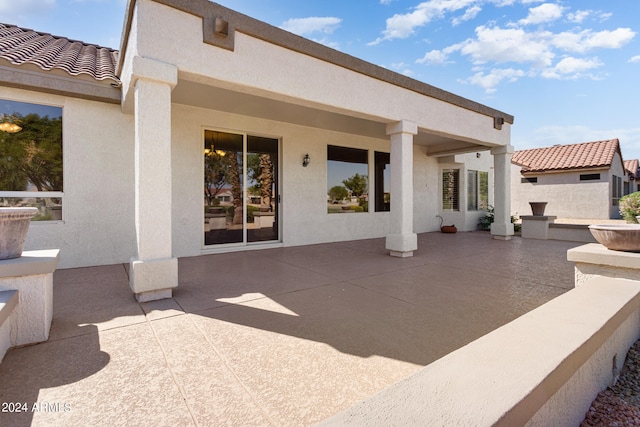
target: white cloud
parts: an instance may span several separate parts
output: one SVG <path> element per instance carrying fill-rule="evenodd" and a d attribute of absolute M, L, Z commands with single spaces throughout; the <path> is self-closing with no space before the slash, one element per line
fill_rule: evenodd
<path fill-rule="evenodd" d="M 419 4 L 412 12 L 404 14 L 396 14 L 386 20 L 386 27 L 381 36 L 368 45 L 375 45 L 385 40 L 398 39 L 404 39 L 414 34 L 416 28 L 423 26 L 435 19 L 439 19 L 443 18 L 446 12 L 454 12 L 470 6 L 478 2 L 478 0 L 429 0 Z"/>
<path fill-rule="evenodd" d="M 504 29 L 497 27 L 489 28 L 484 26 L 476 27 L 476 40 L 469 39 L 461 44 L 460 52 L 464 55 L 468 55 L 472 57 L 474 63 L 479 64 L 490 62 L 503 63 L 507 62 L 526 63 L 531 63 L 538 67 L 549 66 L 555 56 L 550 47 L 544 40 L 539 38 L 536 33 L 528 33 L 522 29 Z"/>
<path fill-rule="evenodd" d="M 474 19 L 482 9 L 482 8 L 476 5 L 469 8 L 465 11 L 464 15 L 452 19 L 452 24 L 455 26 L 459 25 L 460 23 Z"/>
<path fill-rule="evenodd" d="M 444 51 L 440 50 L 433 50 L 428 52 L 420 59 L 416 60 L 416 63 L 424 64 L 437 65 L 448 63 L 448 55 Z"/>
<path fill-rule="evenodd" d="M 571 22 L 578 23 L 582 23 L 588 16 L 592 14 L 593 11 L 589 10 L 578 10 L 574 13 L 568 13 L 567 15 L 567 19 Z"/>
<path fill-rule="evenodd" d="M 47 15 L 56 5 L 56 0 L 22 0 L 18 1 L 12 0 L 0 0 L 0 14 L 4 23 L 9 23 L 18 21 L 25 17 L 32 16 L 40 16 Z"/>
<path fill-rule="evenodd" d="M 605 13 L 601 11 L 587 10 L 577 10 L 576 12 L 572 12 L 567 14 L 567 21 L 575 23 L 581 23 L 590 17 L 600 22 L 603 22 L 609 19 L 612 15 L 612 13 Z"/>
<path fill-rule="evenodd" d="M 640 62 L 640 55 L 636 55 L 632 57 L 631 57 L 628 62 L 635 63 Z"/>
<path fill-rule="evenodd" d="M 585 76 L 584 72 L 603 66 L 603 63 L 597 58 L 585 58 L 565 57 L 557 63 L 554 67 L 546 69 L 541 72 L 541 76 L 545 78 L 564 79 L 575 79 Z M 596 77 L 588 73 L 586 76 L 595 79 Z"/>
<path fill-rule="evenodd" d="M 619 28 L 613 31 L 605 30 L 593 33 L 592 30 L 584 30 L 578 33 L 572 32 L 564 32 L 553 35 L 551 42 L 555 47 L 573 52 L 583 53 L 591 50 L 600 48 L 617 49 L 629 42 L 635 37 L 636 33 L 629 28 Z"/>
<path fill-rule="evenodd" d="M 556 20 L 562 17 L 563 12 L 564 8 L 556 4 L 550 3 L 546 3 L 539 6 L 529 9 L 529 15 L 525 18 L 518 22 L 524 25 L 539 24 L 549 22 Z"/>
<path fill-rule="evenodd" d="M 281 25 L 281 28 L 292 33 L 300 35 L 306 35 L 319 32 L 327 34 L 331 34 L 336 29 L 342 21 L 342 19 L 335 17 L 308 17 L 306 18 L 293 18 L 286 21 Z"/>
<path fill-rule="evenodd" d="M 517 79 L 526 75 L 525 71 L 517 69 L 510 68 L 506 69 L 493 69 L 487 74 L 481 71 L 477 73 L 462 82 L 479 86 L 483 88 L 487 94 L 495 93 L 497 85 L 504 80 L 511 82 L 519 80 Z"/>

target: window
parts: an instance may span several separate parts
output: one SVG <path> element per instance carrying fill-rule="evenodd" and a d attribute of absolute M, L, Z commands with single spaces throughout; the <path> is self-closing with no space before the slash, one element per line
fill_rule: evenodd
<path fill-rule="evenodd" d="M 5 100 L 0 100 L 0 206 L 36 207 L 40 210 L 33 220 L 62 220 L 63 180 L 62 143 L 62 108 Z"/>
<path fill-rule="evenodd" d="M 536 177 L 524 177 L 522 178 L 521 179 L 521 183 L 536 183 L 538 182 L 538 178 Z"/>
<path fill-rule="evenodd" d="M 367 150 L 334 146 L 329 145 L 327 160 L 327 193 L 328 213 L 349 213 L 368 212 L 368 154 Z"/>
<path fill-rule="evenodd" d="M 470 170 L 468 172 L 467 187 L 467 210 L 470 211 L 484 210 L 484 211 L 488 210 L 488 172 Z"/>
<path fill-rule="evenodd" d="M 442 202 L 443 210 L 450 210 L 459 211 L 459 169 L 444 169 L 442 173 Z"/>
<path fill-rule="evenodd" d="M 612 175 L 612 205 L 614 206 L 618 206 L 618 202 L 619 200 L 622 196 L 622 178 L 614 175 Z"/>
<path fill-rule="evenodd" d="M 592 174 L 581 174 L 580 177 L 580 181 L 595 180 L 600 180 L 601 177 L 599 173 L 596 173 Z"/>
<path fill-rule="evenodd" d="M 390 211 L 390 154 L 382 152 L 374 152 L 375 166 L 375 212 Z"/>

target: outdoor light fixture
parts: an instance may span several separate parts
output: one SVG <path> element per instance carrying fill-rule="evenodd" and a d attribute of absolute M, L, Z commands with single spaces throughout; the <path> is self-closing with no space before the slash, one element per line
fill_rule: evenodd
<path fill-rule="evenodd" d="M 481 153 L 477 152 L 479 153 L 476 153 L 476 157 L 479 158 L 481 157 Z"/>
<path fill-rule="evenodd" d="M 309 154 L 305 154 L 304 158 L 303 159 L 302 165 L 303 167 L 307 167 L 308 166 L 310 162 L 310 158 Z"/>

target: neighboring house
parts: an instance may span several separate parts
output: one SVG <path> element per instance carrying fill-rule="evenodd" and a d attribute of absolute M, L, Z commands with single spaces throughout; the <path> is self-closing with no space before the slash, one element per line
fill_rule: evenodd
<path fill-rule="evenodd" d="M 512 158 L 512 211 L 519 215 L 531 215 L 530 202 L 547 202 L 545 214 L 565 218 L 599 219 L 620 218 L 618 207 L 618 199 L 629 192 L 629 176 L 623 163 L 619 139 L 607 140 L 516 151 Z"/>
<path fill-rule="evenodd" d="M 625 160 L 624 165 L 628 178 L 628 188 L 629 189 L 625 188 L 625 194 L 627 194 L 635 192 L 640 191 L 640 167 L 638 159 L 633 159 L 631 160 Z"/>
<path fill-rule="evenodd" d="M 131 287 L 140 300 L 168 297 L 177 283 L 177 258 L 230 250 L 299 245 L 386 236 L 386 246 L 392 256 L 410 256 L 417 247 L 417 233 L 439 230 L 438 214 L 462 230 L 474 230 L 483 207 L 495 205 L 494 238 L 508 239 L 514 232 L 509 217 L 510 132 L 513 116 L 374 65 L 204 0 L 129 0 L 120 52 L 8 25 L 0 25 L 0 100 L 6 131 L 0 133 L 0 146 L 6 149 L 0 161 L 18 158 L 11 147 L 31 146 L 53 166 L 47 176 L 27 175 L 27 162 L 13 162 L 15 178 L 2 183 L 0 198 L 17 204 L 26 196 L 62 203 L 62 220 L 32 223 L 26 249 L 61 248 L 61 268 L 129 262 Z M 227 230 L 216 230 L 216 239 L 210 239 L 205 228 L 203 186 L 224 182 L 225 188 L 232 188 L 233 215 L 227 217 Z M 246 225 L 246 196 L 250 186 L 260 193 L 261 201 L 275 217 L 272 227 L 260 228 L 260 235 Z M 361 206 L 359 211 L 327 213 L 327 190 L 347 180 Z M 27 119 L 45 120 L 48 137 L 34 140 Z M 23 184 L 32 179 L 49 183 L 39 191 L 26 193 Z M 13 133 L 22 122 L 24 129 Z"/>

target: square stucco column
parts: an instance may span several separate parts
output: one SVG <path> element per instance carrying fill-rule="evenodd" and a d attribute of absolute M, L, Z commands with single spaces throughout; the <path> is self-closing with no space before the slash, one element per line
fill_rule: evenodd
<path fill-rule="evenodd" d="M 413 231 L 413 135 L 417 134 L 417 124 L 412 122 L 403 120 L 399 122 L 388 124 L 386 130 L 387 135 L 390 135 L 391 150 L 390 155 L 391 168 L 390 185 L 391 194 L 390 223 L 390 233 L 386 238 L 386 247 L 390 252 L 390 256 L 403 257 L 413 256 L 413 251 L 417 249 L 417 236 Z"/>
<path fill-rule="evenodd" d="M 494 157 L 494 221 L 491 226 L 491 233 L 495 239 L 504 240 L 509 240 L 514 234 L 514 226 L 511 222 L 511 196 L 510 192 L 511 178 L 511 159 L 515 149 L 510 145 L 491 148 L 491 153 Z"/>
<path fill-rule="evenodd" d="M 135 221 L 137 244 L 137 256 L 130 260 L 130 286 L 137 300 L 141 302 L 172 297 L 172 289 L 178 285 L 178 268 L 177 259 L 172 256 L 172 216 L 171 185 L 172 179 L 171 156 L 171 92 L 177 83 L 177 68 L 172 65 L 136 56 L 133 65 L 135 136 Z"/>

